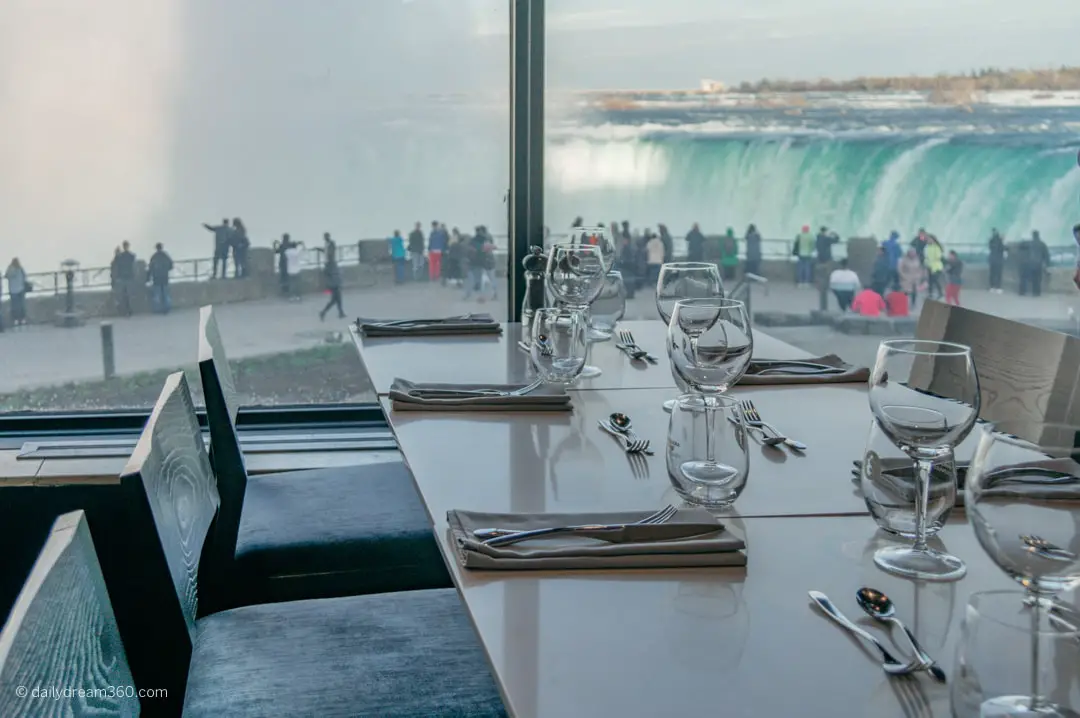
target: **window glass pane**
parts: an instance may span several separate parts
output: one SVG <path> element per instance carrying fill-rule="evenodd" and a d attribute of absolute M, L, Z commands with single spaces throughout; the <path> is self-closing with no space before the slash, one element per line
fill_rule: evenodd
<path fill-rule="evenodd" d="M 646 232 L 659 233 L 664 224 L 672 241 L 657 241 L 652 261 L 687 256 L 686 236 L 697 222 L 705 239 L 699 256 L 721 263 L 732 290 L 749 270 L 770 281 L 751 290 L 759 327 L 819 355 L 834 351 L 855 362 L 872 362 L 880 335 L 913 335 L 916 317 L 875 325 L 867 336 L 858 322 L 844 320 L 828 281 L 845 257 L 862 285 L 890 294 L 897 264 L 875 266 L 877 248 L 895 231 L 905 253 L 922 227 L 941 242 L 923 260 L 932 270 L 926 278 L 918 261 L 909 270 L 919 311 L 929 290 L 944 299 L 947 291 L 966 307 L 1077 334 L 1080 306 L 1074 281 L 1080 189 L 1080 51 L 1075 41 L 1076 7 L 1056 0 L 991 0 L 944 5 L 928 0 L 891 6 L 854 0 L 715 2 L 708 0 L 547 0 L 545 211 L 552 238 L 565 234 L 578 216 L 587 224 L 628 223 L 632 243 L 622 259 L 623 273 L 638 287 L 626 316 L 655 319 Z M 1009 253 L 1002 266 L 1002 293 L 990 292 L 990 239 L 996 227 Z M 796 239 L 807 227 L 802 275 L 797 275 Z M 726 263 L 721 256 L 730 229 L 736 253 Z M 851 277 L 842 273 L 833 284 L 846 299 Z M 748 249 L 747 234 L 753 224 L 761 240 Z M 1041 245 L 1029 242 L 1037 230 L 1046 246 L 1047 269 Z M 829 316 L 810 316 L 824 298 Z M 1038 278 L 1042 297 L 1031 297 Z"/>
<path fill-rule="evenodd" d="M 149 406 L 155 399 L 165 373 L 195 362 L 199 304 L 214 304 L 243 392 L 256 404 L 373 400 L 345 327 L 355 317 L 435 316 L 487 311 L 504 320 L 509 137 L 507 0 L 229 0 L 120 0 L 35 2 L 18 0 L 0 5 L 0 229 L 3 271 L 17 256 L 26 276 L 12 269 L 3 283 L 0 411 Z M 171 259 L 168 314 L 155 313 L 164 294 L 146 273 L 158 242 Z M 117 381 L 103 382 L 101 321 L 112 322 Z M 466 238 L 460 246 L 443 248 L 441 232 L 432 244 L 433 220 Z M 125 241 L 136 261 L 109 266 Z M 284 257 L 273 250 L 286 234 L 299 246 Z M 337 268 L 328 272 L 325 233 L 334 241 Z M 319 315 L 339 283 L 343 302 Z M 482 224 L 492 239 L 490 247 L 473 242 Z M 219 228 L 240 218 L 245 231 Z M 397 229 L 402 239 L 396 249 L 388 239 Z M 67 304 L 70 267 L 73 304 Z M 419 244 L 409 241 L 419 222 Z"/>

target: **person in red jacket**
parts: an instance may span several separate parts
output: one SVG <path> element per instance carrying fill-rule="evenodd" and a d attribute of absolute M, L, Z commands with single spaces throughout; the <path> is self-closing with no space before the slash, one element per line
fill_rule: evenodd
<path fill-rule="evenodd" d="M 887 309 L 884 298 L 872 289 L 868 288 L 861 291 L 855 298 L 851 306 L 851 310 L 863 316 L 874 317 L 880 316 Z"/>
<path fill-rule="evenodd" d="M 907 294 L 901 291 L 898 284 L 894 284 L 892 289 L 885 297 L 887 312 L 888 317 L 905 317 L 909 316 L 909 304 Z"/>

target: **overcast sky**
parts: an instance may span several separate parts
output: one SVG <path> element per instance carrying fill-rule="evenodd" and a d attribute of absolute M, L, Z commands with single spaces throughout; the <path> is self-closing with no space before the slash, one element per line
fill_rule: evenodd
<path fill-rule="evenodd" d="M 825 76 L 840 78 L 868 74 L 929 74 L 983 67 L 1080 65 L 1080 1 L 1071 0 L 732 0 L 548 0 L 548 85 L 562 89 L 696 87 L 703 77 L 733 83 L 765 77 L 814 78 Z M 495 11 L 491 0 L 473 0 L 479 33 L 504 32 L 506 18 Z"/>

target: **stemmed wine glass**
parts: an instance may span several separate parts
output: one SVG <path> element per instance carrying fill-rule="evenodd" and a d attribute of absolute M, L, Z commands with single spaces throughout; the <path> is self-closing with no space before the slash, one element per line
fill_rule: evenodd
<path fill-rule="evenodd" d="M 669 326 L 676 303 L 683 299 L 724 298 L 724 292 L 721 276 L 715 264 L 699 262 L 674 262 L 661 265 L 657 281 L 655 302 L 658 312 L 665 324 Z M 673 369 L 672 374 L 678 388 L 685 393 L 690 388 Z M 676 399 L 664 401 L 664 410 L 670 413 L 675 405 Z"/>
<path fill-rule="evenodd" d="M 752 331 L 746 307 L 742 302 L 720 298 L 683 299 L 676 303 L 671 316 L 668 333 L 668 350 L 673 374 L 679 377 L 695 391 L 701 394 L 705 413 L 706 451 L 705 461 L 694 470 L 698 478 L 705 480 L 722 478 L 728 470 L 718 465 L 714 454 L 715 416 L 719 407 L 717 396 L 726 391 L 742 377 L 748 368 L 753 348 Z"/>
<path fill-rule="evenodd" d="M 977 419 L 981 403 L 979 382 L 970 348 L 956 343 L 922 340 L 888 340 L 880 344 L 869 382 L 869 404 L 876 422 L 888 439 L 913 460 L 917 471 L 914 546 L 886 546 L 875 553 L 875 563 L 884 570 L 904 577 L 929 580 L 957 580 L 966 574 L 966 566 L 959 558 L 930 548 L 927 543 L 929 486 L 934 462 L 946 457 L 971 431 Z"/>
<path fill-rule="evenodd" d="M 1060 619 L 1060 608 L 1053 596 L 1080 584 L 1080 426 L 1018 421 L 1001 423 L 984 428 L 971 466 L 967 473 L 965 490 L 966 510 L 980 545 L 1000 568 L 1024 587 L 1028 593 L 1023 603 L 1031 612 L 1031 660 L 1030 695 L 996 697 L 983 703 L 982 714 L 1001 716 L 1077 716 L 1074 711 L 1053 704 L 1040 692 L 1039 639 L 1042 621 Z"/>
<path fill-rule="evenodd" d="M 569 308 L 581 309 L 588 318 L 589 307 L 603 289 L 607 270 L 604 265 L 601 249 L 597 246 L 589 244 L 554 244 L 548 258 L 545 282 L 555 301 Z M 601 375 L 601 370 L 597 367 L 586 364 L 579 376 L 587 378 Z"/>
<path fill-rule="evenodd" d="M 605 273 L 610 273 L 614 266 L 616 258 L 616 248 L 611 234 L 607 227 L 599 226 L 583 226 L 572 229 L 567 243 L 576 246 L 590 246 L 598 248 Z M 596 318 L 590 310 L 589 315 L 589 341 L 606 341 L 611 339 L 611 333 L 605 333 L 602 327 L 596 326 Z"/>

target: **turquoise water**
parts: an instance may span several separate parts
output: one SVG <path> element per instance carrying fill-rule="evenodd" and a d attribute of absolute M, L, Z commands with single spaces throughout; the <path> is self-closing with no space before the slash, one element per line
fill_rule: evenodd
<path fill-rule="evenodd" d="M 908 111 L 864 113 L 860 124 L 858 112 L 801 118 L 798 127 L 777 127 L 777 112 L 743 117 L 737 131 L 714 131 L 700 116 L 687 123 L 684 118 L 635 118 L 622 124 L 610 116 L 590 127 L 586 124 L 550 137 L 547 155 L 547 204 L 554 226 L 581 213 L 590 222 L 628 219 L 637 226 L 666 222 L 675 234 L 684 233 L 695 220 L 711 232 L 732 226 L 740 233 L 755 222 L 766 238 L 789 238 L 803 225 L 832 227 L 842 234 L 885 237 L 894 228 L 907 237 L 923 226 L 950 244 L 984 243 L 992 228 L 998 228 L 1010 239 L 1028 235 L 1036 228 L 1050 245 L 1072 244 L 1071 227 L 1080 220 L 1080 168 L 1076 165 L 1080 134 L 1067 132 L 1079 111 L 1072 110 L 1048 123 L 1047 112 L 1026 108 L 1002 114 L 938 116 Z"/>

